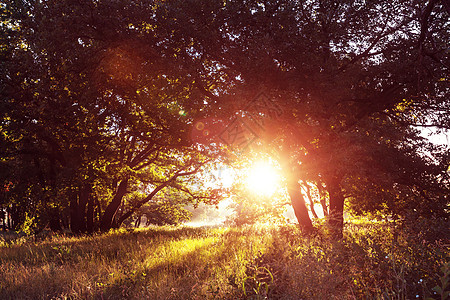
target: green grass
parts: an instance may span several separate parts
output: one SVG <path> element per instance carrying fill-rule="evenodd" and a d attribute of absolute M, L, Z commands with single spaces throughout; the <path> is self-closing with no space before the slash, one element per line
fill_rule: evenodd
<path fill-rule="evenodd" d="M 400 233 L 396 239 L 390 227 L 386 225 L 353 224 L 346 229 L 346 237 L 341 241 L 331 241 L 323 233 L 311 238 L 303 237 L 295 226 L 268 227 L 258 226 L 239 228 L 207 228 L 165 227 L 134 231 L 118 230 L 106 234 L 81 237 L 54 235 L 43 238 L 0 236 L 0 299 L 229 299 L 249 298 L 254 299 L 356 299 L 364 298 L 387 299 L 407 299 L 431 296 L 438 297 L 436 286 L 447 289 L 444 283 L 449 274 L 440 268 L 448 265 L 448 245 L 423 241 L 419 242 L 416 236 Z"/>

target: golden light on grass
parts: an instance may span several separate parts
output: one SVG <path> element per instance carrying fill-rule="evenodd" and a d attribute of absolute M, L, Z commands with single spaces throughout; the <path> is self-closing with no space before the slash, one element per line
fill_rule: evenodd
<path fill-rule="evenodd" d="M 279 188 L 280 184 L 280 176 L 278 170 L 271 164 L 267 162 L 263 161 L 259 161 L 254 164 L 249 170 L 246 177 L 245 182 L 248 189 L 250 193 L 260 196 L 270 196 L 274 194 Z"/>

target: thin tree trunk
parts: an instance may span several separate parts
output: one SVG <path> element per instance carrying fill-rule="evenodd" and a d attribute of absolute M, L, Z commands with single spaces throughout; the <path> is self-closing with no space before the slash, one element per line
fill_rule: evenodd
<path fill-rule="evenodd" d="M 5 231 L 6 231 L 6 215 L 7 217 L 6 210 L 5 212 L 2 208 L 1 213 L 3 214 L 2 219 L 2 230 Z"/>
<path fill-rule="evenodd" d="M 58 231 L 62 231 L 61 221 L 60 217 L 60 213 L 57 207 L 51 211 L 50 219 L 49 222 L 50 230 L 55 232 Z"/>
<path fill-rule="evenodd" d="M 12 230 L 13 228 L 12 211 L 12 208 L 10 205 L 10 208 L 9 206 L 7 210 L 8 214 L 8 226 L 9 230 Z"/>
<path fill-rule="evenodd" d="M 340 185 L 340 181 L 338 177 L 333 177 L 328 179 L 326 183 L 329 194 L 330 208 L 329 220 L 328 223 L 333 236 L 337 238 L 343 238 L 343 217 L 344 201 L 345 199 L 342 191 Z"/>
<path fill-rule="evenodd" d="M 124 213 L 125 208 L 125 204 L 123 201 L 117 210 L 116 214 L 113 220 L 113 223 L 112 228 L 119 228 L 122 224 L 123 222 L 119 220 L 121 220 Z"/>
<path fill-rule="evenodd" d="M 142 215 L 139 215 L 137 218 L 136 222 L 135 220 L 135 228 L 138 228 L 139 227 L 141 223 Z"/>
<path fill-rule="evenodd" d="M 95 215 L 95 220 L 94 225 L 95 223 L 95 229 L 98 230 L 99 228 L 102 216 L 102 209 L 101 204 L 98 198 L 96 196 L 95 199 L 95 210 L 94 217 Z"/>
<path fill-rule="evenodd" d="M 315 210 L 314 206 L 314 202 L 311 194 L 311 190 L 310 187 L 306 181 L 305 182 L 306 193 L 310 204 L 310 209 L 314 217 L 314 218 L 318 219 L 318 216 Z"/>
<path fill-rule="evenodd" d="M 302 195 L 300 186 L 296 180 L 289 180 L 287 190 L 288 188 L 288 193 L 291 199 L 291 202 L 298 222 L 301 229 L 308 233 L 312 232 L 314 228 L 310 219 L 303 195 Z"/>
<path fill-rule="evenodd" d="M 91 191 L 91 187 L 86 184 L 78 191 L 77 195 L 73 197 L 70 206 L 70 219 L 71 231 L 76 234 L 88 231 L 87 230 L 86 215 L 86 209 L 88 201 Z"/>
<path fill-rule="evenodd" d="M 79 193 L 78 211 L 78 215 L 80 224 L 80 231 L 82 232 L 86 232 L 87 230 L 87 215 L 86 210 L 87 212 L 87 206 L 91 191 L 91 190 L 90 186 L 86 184 L 81 189 Z"/>
<path fill-rule="evenodd" d="M 325 192 L 323 189 L 322 183 L 318 181 L 317 186 L 319 192 L 320 200 L 321 205 L 323 210 L 324 216 L 328 217 L 329 214 L 328 209 L 326 202 L 326 197 Z"/>
<path fill-rule="evenodd" d="M 78 200 L 79 200 L 77 195 L 72 195 L 70 203 L 70 229 L 73 233 L 77 234 L 81 232 L 81 228 L 79 216 L 78 211 Z"/>
<path fill-rule="evenodd" d="M 63 230 L 65 227 L 66 229 L 70 228 L 70 224 L 69 219 L 70 216 L 66 216 L 68 215 L 64 212 L 63 211 L 61 218 L 61 222 Z"/>
<path fill-rule="evenodd" d="M 111 202 L 107 207 L 104 212 L 100 227 L 102 231 L 106 231 L 112 228 L 114 224 L 114 220 L 118 209 L 121 205 L 123 196 L 126 194 L 128 183 L 128 179 L 123 179 L 120 183 L 117 189 L 117 191 L 114 197 Z"/>
<path fill-rule="evenodd" d="M 301 192 L 301 188 L 298 182 L 299 180 L 298 172 L 295 165 L 293 166 L 290 162 L 290 155 L 288 149 L 281 149 L 280 156 L 280 164 L 283 171 L 287 177 L 287 189 L 291 202 L 295 214 L 300 227 L 304 232 L 308 234 L 313 232 L 314 230 L 305 202 L 304 198 Z"/>
<path fill-rule="evenodd" d="M 94 198 L 91 194 L 88 198 L 88 202 L 86 218 L 86 228 L 88 233 L 93 233 L 94 231 Z"/>

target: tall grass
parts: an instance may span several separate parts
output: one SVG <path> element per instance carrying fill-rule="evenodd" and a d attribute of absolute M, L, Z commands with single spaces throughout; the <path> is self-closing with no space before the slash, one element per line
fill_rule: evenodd
<path fill-rule="evenodd" d="M 54 235 L 41 239 L 22 237 L 0 237 L 0 299 L 216 299 L 263 298 L 278 299 L 349 299 L 371 298 L 386 299 L 405 299 L 431 297 L 441 297 L 436 287 L 446 288 L 443 284 L 446 277 L 441 268 L 448 264 L 448 245 L 420 240 L 410 234 L 394 232 L 388 225 L 353 224 L 347 228 L 345 238 L 340 241 L 332 241 L 323 232 L 314 237 L 303 237 L 295 226 L 257 226 L 238 228 L 209 228 L 165 227 L 134 231 L 118 230 L 107 234 L 79 237 Z"/>

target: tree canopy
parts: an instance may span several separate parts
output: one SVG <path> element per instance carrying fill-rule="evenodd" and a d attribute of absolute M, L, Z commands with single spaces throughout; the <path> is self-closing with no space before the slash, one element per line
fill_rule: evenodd
<path fill-rule="evenodd" d="M 1 153 L 3 196 L 1 205 L 20 216 L 17 226 L 31 218 L 40 218 L 58 228 L 61 220 L 70 220 L 72 230 L 77 232 L 117 226 L 158 195 L 181 201 L 217 201 L 221 192 L 205 188 L 201 171 L 223 161 L 233 146 L 220 136 L 235 123 L 239 131 L 252 122 L 263 124 L 250 148 L 271 153 L 280 163 L 289 195 L 300 225 L 307 231 L 314 230 L 301 187 L 315 186 L 328 202 L 329 224 L 338 236 L 342 234 L 344 205 L 356 213 L 380 212 L 398 218 L 412 210 L 426 217 L 448 217 L 450 147 L 433 145 L 420 136 L 420 127 L 450 130 L 450 108 L 448 78 L 449 8 L 445 1 L 247 1 L 71 1 L 7 1 L 2 6 L 2 55 Z M 277 107 L 277 117 L 271 116 L 272 108 L 252 102 L 261 93 Z"/>

